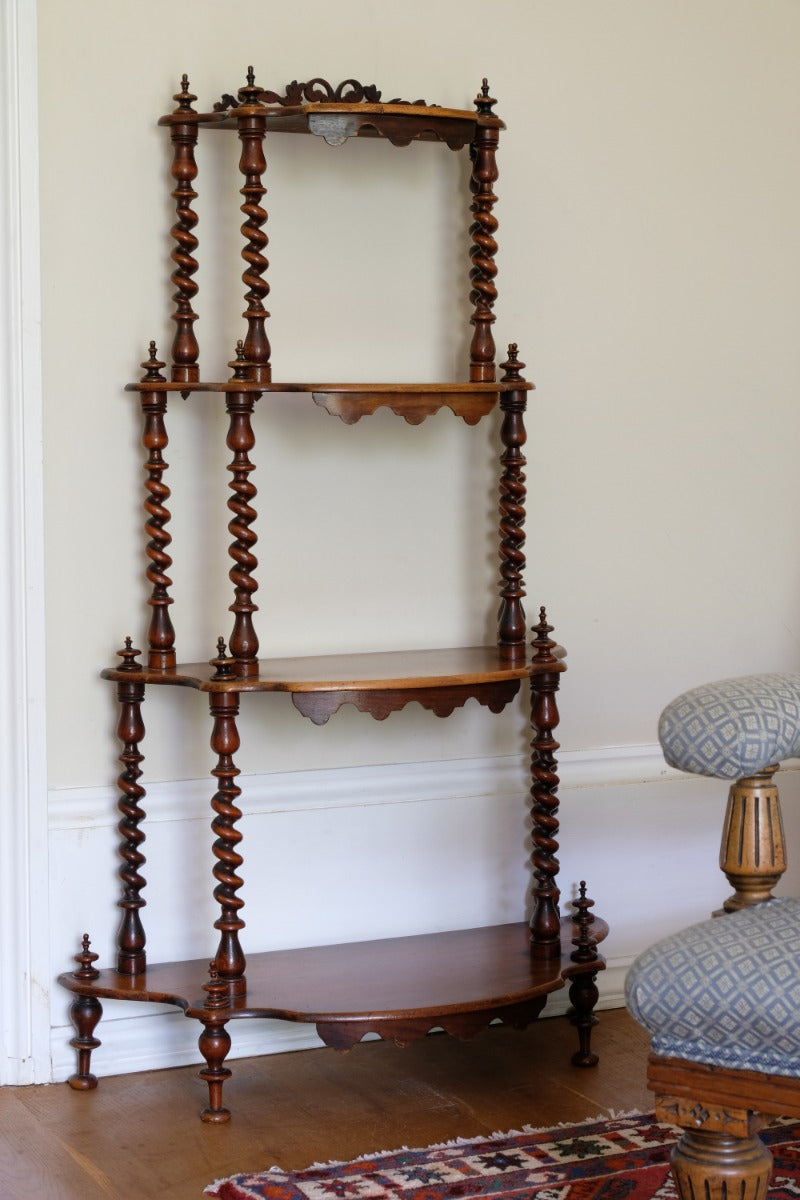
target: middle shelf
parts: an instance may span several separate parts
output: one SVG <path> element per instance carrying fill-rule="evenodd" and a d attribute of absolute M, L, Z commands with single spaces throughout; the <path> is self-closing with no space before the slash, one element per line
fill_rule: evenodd
<path fill-rule="evenodd" d="M 414 701 L 444 717 L 473 697 L 493 711 L 500 711 L 518 692 L 521 680 L 540 673 L 564 670 L 565 651 L 559 646 L 552 647 L 552 658 L 540 662 L 521 653 L 509 656 L 493 646 L 260 659 L 257 674 L 238 675 L 233 660 L 222 657 L 208 663 L 189 663 L 166 669 L 139 666 L 130 647 L 123 651 L 124 665 L 102 671 L 104 678 L 120 683 L 132 682 L 191 688 L 208 693 L 289 692 L 297 709 L 316 724 L 323 724 L 346 702 L 380 719 Z"/>
<path fill-rule="evenodd" d="M 469 425 L 474 425 L 494 408 L 501 396 L 507 393 L 532 390 L 533 384 L 519 378 L 517 372 L 509 372 L 512 378 L 494 382 L 335 382 L 257 381 L 246 377 L 244 369 L 225 381 L 168 382 L 159 372 L 164 365 L 156 360 L 154 343 L 151 343 L 151 360 L 141 365 L 149 368 L 141 381 L 126 385 L 126 390 L 146 394 L 178 392 L 187 397 L 190 393 L 236 393 L 257 398 L 263 394 L 287 394 L 310 395 L 316 404 L 348 424 L 353 424 L 363 416 L 372 414 L 380 408 L 387 408 L 414 426 L 445 407 Z"/>

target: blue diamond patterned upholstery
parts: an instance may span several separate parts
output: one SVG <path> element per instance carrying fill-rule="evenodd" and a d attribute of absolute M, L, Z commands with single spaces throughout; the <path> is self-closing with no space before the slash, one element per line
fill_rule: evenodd
<path fill-rule="evenodd" d="M 659 720 L 659 738 L 667 763 L 686 772 L 733 780 L 755 774 L 764 768 L 800 754 L 800 674 L 764 674 L 728 679 L 700 686 L 680 695 L 666 707 Z"/>
<path fill-rule="evenodd" d="M 638 957 L 627 974 L 626 997 L 629 1011 L 651 1034 L 654 1054 L 682 1058 L 714 1066 L 800 1077 L 800 898 L 781 898 L 704 921 L 659 942 Z"/>

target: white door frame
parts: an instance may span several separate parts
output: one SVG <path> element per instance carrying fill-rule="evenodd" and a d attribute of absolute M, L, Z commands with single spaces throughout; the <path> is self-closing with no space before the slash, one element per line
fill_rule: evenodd
<path fill-rule="evenodd" d="M 0 675 L 0 1033 L 0 1084 L 42 1082 L 51 1079 L 50 1052 L 48 921 L 48 832 L 45 751 L 43 506 L 42 501 L 42 420 L 39 243 L 36 3 L 32 0 L 0 0 L 0 396 L 3 402 L 0 429 L 0 559 L 0 643 L 3 647 Z"/>

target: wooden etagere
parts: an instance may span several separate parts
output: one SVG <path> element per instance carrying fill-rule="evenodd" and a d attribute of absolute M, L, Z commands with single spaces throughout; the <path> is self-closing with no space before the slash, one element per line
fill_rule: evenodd
<path fill-rule="evenodd" d="M 222 1102 L 232 1019 L 266 1017 L 314 1023 L 323 1041 L 342 1050 L 372 1031 L 404 1045 L 437 1027 L 468 1037 L 497 1018 L 522 1028 L 540 1013 L 549 994 L 567 985 L 578 1034 L 575 1064 L 589 1067 L 598 1060 L 590 1046 L 601 958 L 596 947 L 607 933 L 582 885 L 570 916 L 560 915 L 558 873 L 557 689 L 566 663 L 542 608 L 530 642 L 524 613 L 525 425 L 528 383 L 513 343 L 497 379 L 494 338 L 497 148 L 501 128 L 486 81 L 469 112 L 398 100 L 382 103 L 379 91 L 350 79 L 335 89 L 322 79 L 292 84 L 281 94 L 257 87 L 251 67 L 245 86 L 201 114 L 184 75 L 175 110 L 161 119 L 173 144 L 174 335 L 169 375 L 152 342 L 141 380 L 128 386 L 140 398 L 147 474 L 145 499 L 150 618 L 145 653 L 126 640 L 118 664 L 102 672 L 115 685 L 120 712 L 119 836 L 121 909 L 115 967 L 99 971 L 86 934 L 74 968 L 59 980 L 71 993 L 78 1068 L 69 1083 L 80 1090 L 97 1086 L 89 1065 L 103 998 L 173 1003 L 201 1025 L 199 1046 L 210 1097 L 202 1119 L 216 1123 L 230 1118 Z M 239 822 L 238 713 L 243 693 L 286 691 L 301 714 L 322 725 L 346 703 L 380 720 L 414 700 L 442 718 L 471 698 L 498 713 L 519 693 L 523 679 L 531 688 L 532 915 L 530 922 L 373 942 L 245 955 Z M 500 604 L 496 645 L 471 648 L 260 660 L 256 623 L 254 403 L 275 392 L 307 397 L 349 425 L 384 406 L 415 425 L 445 406 L 470 425 L 500 409 L 499 512 Z M 466 381 L 388 384 L 273 381 L 267 330 L 263 139 L 276 132 L 312 134 L 336 145 L 353 136 L 381 137 L 398 146 L 429 139 L 471 155 L 471 344 Z M 209 961 L 148 964 L 141 911 L 145 904 L 141 704 L 149 686 L 187 688 L 207 693 L 212 725 L 214 791 L 211 802 L 218 943 Z M 225 395 L 228 423 L 232 628 L 209 662 L 178 664 L 171 612 L 171 553 L 166 417 L 170 395 L 213 392 Z M 200 130 L 237 130 L 241 144 L 245 328 L 224 382 L 201 381 L 196 324 L 195 154 Z"/>

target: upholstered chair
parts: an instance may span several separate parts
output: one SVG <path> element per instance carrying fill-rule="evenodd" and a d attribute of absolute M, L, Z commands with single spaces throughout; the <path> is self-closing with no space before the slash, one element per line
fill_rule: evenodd
<path fill-rule="evenodd" d="M 647 1083 L 655 1093 L 657 1117 L 683 1130 L 672 1156 L 672 1170 L 682 1200 L 764 1200 L 771 1173 L 771 1155 L 757 1134 L 775 1116 L 800 1117 L 800 899 L 773 897 L 772 891 L 786 867 L 785 839 L 775 774 L 781 761 L 800 755 L 800 675 L 773 674 L 738 678 L 705 685 L 681 695 L 663 711 L 658 733 L 667 762 L 679 769 L 732 781 L 721 842 L 720 865 L 735 890 L 716 915 L 657 943 L 637 958 L 629 971 L 626 988 L 629 1011 L 652 1034 Z"/>

